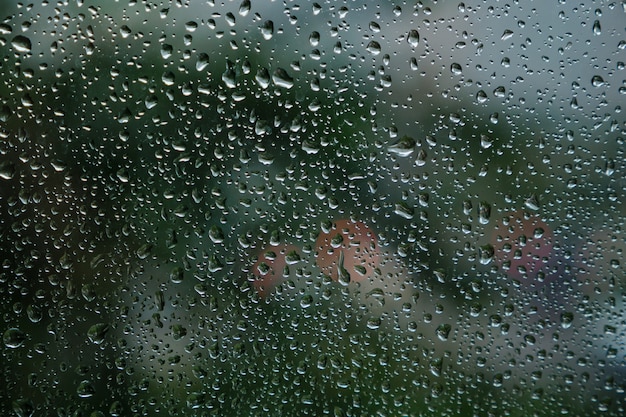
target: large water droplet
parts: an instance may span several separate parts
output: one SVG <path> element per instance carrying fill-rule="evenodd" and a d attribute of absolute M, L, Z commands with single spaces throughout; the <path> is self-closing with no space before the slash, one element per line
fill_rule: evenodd
<path fill-rule="evenodd" d="M 595 20 L 593 24 L 592 30 L 594 35 L 601 35 L 601 25 L 599 21 L 600 20 Z"/>
<path fill-rule="evenodd" d="M 108 324 L 104 323 L 98 323 L 91 326 L 88 331 L 87 335 L 91 342 L 95 344 L 101 344 L 104 340 L 105 335 L 110 328 Z"/>
<path fill-rule="evenodd" d="M 265 40 L 269 40 L 273 37 L 274 31 L 274 25 L 272 20 L 266 20 L 260 28 L 261 32 L 262 35 Z"/>
<path fill-rule="evenodd" d="M 602 77 L 598 75 L 594 75 L 592 78 L 591 82 L 594 87 L 599 87 L 603 86 L 605 82 L 604 81 Z"/>
<path fill-rule="evenodd" d="M 293 79 L 283 68 L 279 68 L 274 71 L 272 76 L 272 80 L 277 86 L 289 89 L 293 87 L 294 83 Z"/>
<path fill-rule="evenodd" d="M 30 52 L 32 47 L 30 39 L 22 35 L 17 35 L 19 36 L 14 37 L 11 43 L 14 49 L 18 52 L 25 53 Z"/>
<path fill-rule="evenodd" d="M 21 346 L 26 339 L 26 334 L 20 330 L 16 328 L 7 329 L 3 335 L 3 341 L 6 347 L 15 349 Z"/>
<path fill-rule="evenodd" d="M 484 224 L 488 224 L 490 219 L 491 213 L 491 205 L 487 202 L 483 201 L 479 203 L 478 210 L 478 215 L 479 223 Z"/>
<path fill-rule="evenodd" d="M 408 33 L 407 37 L 407 41 L 412 47 L 416 47 L 419 45 L 419 41 L 420 39 L 418 31 L 415 29 L 411 29 Z"/>
<path fill-rule="evenodd" d="M 396 142 L 388 147 L 389 152 L 398 156 L 405 157 L 409 156 L 413 153 L 415 149 L 416 141 L 412 138 L 405 135 Z"/>
<path fill-rule="evenodd" d="M 366 48 L 367 51 L 373 55 L 377 55 L 380 54 L 381 50 L 381 47 L 379 43 L 373 40 L 369 42 Z"/>
<path fill-rule="evenodd" d="M 456 63 L 452 63 L 450 69 L 453 75 L 461 75 L 462 73 L 462 68 L 460 64 Z"/>
<path fill-rule="evenodd" d="M 247 16 L 251 9 L 251 1 L 249 0 L 243 0 L 240 5 L 239 7 L 239 11 L 238 11 L 240 16 Z"/>
<path fill-rule="evenodd" d="M 513 36 L 514 32 L 508 29 L 506 29 L 503 33 L 501 37 L 501 40 L 505 40 L 509 39 Z"/>
<path fill-rule="evenodd" d="M 209 64 L 209 57 L 207 53 L 200 53 L 196 62 L 196 70 L 199 71 L 203 71 Z"/>

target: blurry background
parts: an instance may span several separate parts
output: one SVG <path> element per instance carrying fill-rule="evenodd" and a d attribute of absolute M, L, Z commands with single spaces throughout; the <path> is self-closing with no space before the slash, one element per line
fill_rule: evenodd
<path fill-rule="evenodd" d="M 12 415 L 336 415 L 623 415 L 625 366 L 624 285 L 624 119 L 620 108 L 624 93 L 625 2 L 332 2 L 82 1 L 2 4 L 0 111 L 0 205 L 2 324 L 2 410 Z"/>

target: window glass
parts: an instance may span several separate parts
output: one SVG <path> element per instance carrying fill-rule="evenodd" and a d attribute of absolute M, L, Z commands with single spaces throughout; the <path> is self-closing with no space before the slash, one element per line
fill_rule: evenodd
<path fill-rule="evenodd" d="M 10 415 L 107 416 L 269 416 L 480 416 L 625 415 L 626 368 L 625 283 L 625 119 L 621 108 L 626 92 L 625 1 L 387 1 L 45 0 L 32 3 L 6 0 L 0 4 L 0 215 L 1 375 L 0 408 Z"/>

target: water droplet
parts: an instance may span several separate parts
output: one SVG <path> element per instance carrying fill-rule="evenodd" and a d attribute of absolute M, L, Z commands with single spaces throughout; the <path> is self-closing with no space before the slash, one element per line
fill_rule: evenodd
<path fill-rule="evenodd" d="M 236 87 L 236 75 L 234 69 L 230 68 L 229 67 L 222 75 L 222 80 L 225 84 L 227 87 L 232 89 Z"/>
<path fill-rule="evenodd" d="M 15 167 L 14 163 L 7 161 L 2 161 L 4 162 L 0 162 L 0 178 L 2 179 L 9 180 L 13 178 L 15 174 Z"/>
<path fill-rule="evenodd" d="M 162 80 L 163 84 L 167 86 L 170 86 L 174 85 L 175 81 L 175 75 L 171 72 L 169 71 L 162 74 Z"/>
<path fill-rule="evenodd" d="M 285 70 L 281 68 L 277 68 L 272 75 L 272 80 L 275 85 L 288 89 L 292 88 L 294 84 L 294 80 Z"/>
<path fill-rule="evenodd" d="M 314 31 L 310 34 L 309 38 L 309 42 L 311 46 L 315 47 L 319 45 L 320 39 L 320 33 L 316 31 Z"/>
<path fill-rule="evenodd" d="M 105 335 L 110 328 L 108 324 L 104 323 L 99 323 L 91 326 L 87 333 L 88 337 L 92 343 L 100 345 L 104 340 Z"/>
<path fill-rule="evenodd" d="M 479 203 L 478 210 L 478 215 L 479 223 L 484 224 L 488 224 L 490 219 L 491 211 L 491 206 L 488 202 L 484 201 L 483 201 Z"/>
<path fill-rule="evenodd" d="M 81 398 L 89 398 L 95 395 L 96 390 L 93 386 L 90 381 L 86 380 L 85 380 L 81 382 L 77 388 L 77 395 Z"/>
<path fill-rule="evenodd" d="M 441 358 L 435 358 L 430 361 L 429 365 L 429 369 L 431 373 L 435 376 L 440 376 L 442 371 L 443 365 L 443 359 Z"/>
<path fill-rule="evenodd" d="M 505 96 L 505 87 L 501 86 L 500 86 L 496 88 L 493 93 L 495 97 L 500 98 L 504 98 Z"/>
<path fill-rule="evenodd" d="M 479 316 L 481 311 L 482 311 L 482 306 L 480 303 L 476 302 L 470 305 L 470 316 L 474 317 L 478 317 Z"/>
<path fill-rule="evenodd" d="M 479 248 L 479 262 L 484 265 L 488 265 L 493 260 L 495 252 L 494 248 L 491 244 L 487 244 L 482 246 Z"/>
<path fill-rule="evenodd" d="M 382 322 L 380 318 L 376 317 L 372 317 L 367 320 L 367 327 L 370 329 L 375 330 L 380 328 Z"/>
<path fill-rule="evenodd" d="M 225 239 L 225 235 L 220 227 L 216 225 L 212 225 L 209 231 L 209 237 L 213 243 L 218 244 L 219 244 L 223 243 Z"/>
<path fill-rule="evenodd" d="M 369 28 L 372 32 L 377 33 L 381 31 L 380 25 L 376 22 L 372 21 L 369 24 Z"/>
<path fill-rule="evenodd" d="M 3 341 L 6 347 L 15 349 L 19 347 L 23 344 L 26 339 L 26 334 L 20 330 L 16 328 L 10 328 L 4 332 L 3 337 Z"/>
<path fill-rule="evenodd" d="M 148 110 L 154 108 L 158 103 L 158 99 L 156 95 L 152 94 L 150 95 L 148 95 L 145 99 L 145 105 Z"/>
<path fill-rule="evenodd" d="M 262 35 L 265 40 L 269 40 L 273 37 L 274 31 L 274 25 L 272 20 L 266 20 L 262 25 L 260 28 L 261 32 Z"/>
<path fill-rule="evenodd" d="M 407 35 L 407 41 L 411 47 L 416 47 L 419 45 L 419 41 L 420 39 L 418 31 L 415 29 L 410 29 Z"/>
<path fill-rule="evenodd" d="M 538 198 L 536 194 L 531 194 L 525 201 L 525 206 L 530 209 L 533 210 L 539 210 L 539 202 Z"/>
<path fill-rule="evenodd" d="M 29 399 L 25 399 L 21 398 L 13 401 L 12 406 L 13 410 L 18 417 L 31 417 L 34 413 L 35 410 L 32 401 Z"/>
<path fill-rule="evenodd" d="M 225 19 L 226 21 L 229 26 L 234 27 L 236 24 L 236 19 L 233 13 L 229 12 L 227 14 L 226 12 Z"/>
<path fill-rule="evenodd" d="M 488 97 L 485 91 L 481 90 L 477 92 L 476 97 L 477 102 L 482 104 L 486 102 L 488 99 Z"/>
<path fill-rule="evenodd" d="M 307 294 L 302 297 L 300 301 L 300 305 L 302 308 L 306 308 L 310 307 L 313 303 L 313 298 L 312 296 Z"/>
<path fill-rule="evenodd" d="M 136 254 L 139 259 L 145 259 L 149 256 L 150 256 L 153 246 L 152 244 L 146 243 L 141 246 L 137 249 Z"/>
<path fill-rule="evenodd" d="M 604 81 L 602 77 L 598 75 L 594 75 L 591 80 L 591 84 L 595 87 L 599 87 L 603 86 L 605 82 Z"/>
<path fill-rule="evenodd" d="M 447 341 L 448 339 L 449 334 L 451 330 L 451 325 L 447 324 L 442 324 L 437 327 L 436 332 L 437 337 L 442 341 Z"/>
<path fill-rule="evenodd" d="M 595 20 L 593 24 L 592 30 L 594 35 L 601 35 L 601 25 L 599 21 L 600 20 Z"/>
<path fill-rule="evenodd" d="M 456 63 L 452 63 L 450 69 L 453 75 L 461 75 L 462 73 L 462 68 L 460 64 Z"/>
<path fill-rule="evenodd" d="M 176 267 L 171 270 L 170 275 L 170 281 L 173 283 L 177 284 L 182 282 L 184 278 L 184 269 L 181 267 Z"/>
<path fill-rule="evenodd" d="M 561 314 L 560 319 L 561 323 L 561 327 L 565 329 L 571 327 L 574 317 L 573 313 L 569 312 L 565 312 Z"/>
<path fill-rule="evenodd" d="M 489 136 L 482 134 L 480 136 L 480 140 L 481 148 L 484 149 L 489 149 L 493 145 L 493 141 Z"/>
<path fill-rule="evenodd" d="M 413 153 L 415 149 L 416 141 L 412 138 L 406 135 L 401 138 L 395 143 L 389 146 L 388 147 L 388 151 L 391 153 L 401 157 L 405 157 L 409 156 Z"/>
<path fill-rule="evenodd" d="M 406 219 L 412 219 L 414 216 L 414 209 L 403 202 L 399 202 L 401 203 L 396 203 L 395 206 L 394 213 Z"/>
<path fill-rule="evenodd" d="M 265 89 L 269 87 L 270 83 L 270 75 L 267 69 L 265 68 L 260 68 L 255 76 L 255 79 L 261 88 Z"/>
<path fill-rule="evenodd" d="M 251 1 L 249 0 L 243 0 L 240 5 L 239 8 L 239 12 L 238 10 L 239 15 L 244 17 L 247 16 L 251 9 Z"/>
<path fill-rule="evenodd" d="M 203 71 L 209 64 L 209 57 L 207 53 L 200 53 L 198 56 L 196 63 L 196 70 L 199 71 Z"/>
<path fill-rule="evenodd" d="M 12 32 L 12 28 L 9 24 L 5 23 L 0 23 L 0 35 L 6 35 L 11 33 Z"/>
<path fill-rule="evenodd" d="M 604 171 L 605 175 L 610 176 L 615 172 L 615 161 L 612 159 L 608 159 L 605 163 L 605 167 Z"/>
<path fill-rule="evenodd" d="M 509 39 L 513 36 L 514 32 L 508 29 L 506 29 L 503 33 L 501 37 L 501 41 L 502 39 L 503 41 Z"/>
<path fill-rule="evenodd" d="M 11 44 L 17 52 L 25 53 L 30 52 L 32 47 L 30 39 L 22 35 L 18 35 L 13 38 Z"/>
<path fill-rule="evenodd" d="M 257 158 L 260 163 L 264 165 L 272 165 L 274 161 L 274 157 L 271 153 L 267 152 L 260 152 L 257 154 Z"/>
<path fill-rule="evenodd" d="M 187 334 L 187 330 L 183 325 L 179 324 L 174 324 L 176 325 L 172 325 L 172 336 L 174 340 L 179 340 L 186 336 Z"/>
<path fill-rule="evenodd" d="M 344 251 L 340 250 L 339 252 L 339 256 L 337 264 L 337 272 L 338 282 L 342 285 L 347 286 L 351 281 L 351 277 L 349 273 L 344 266 L 345 260 L 344 255 Z"/>
<path fill-rule="evenodd" d="M 379 43 L 373 40 L 369 42 L 366 48 L 367 51 L 373 55 L 377 55 L 380 54 L 381 50 L 381 47 Z"/>

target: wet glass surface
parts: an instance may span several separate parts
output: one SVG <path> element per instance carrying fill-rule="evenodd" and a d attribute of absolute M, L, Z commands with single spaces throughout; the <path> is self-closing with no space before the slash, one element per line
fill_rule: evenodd
<path fill-rule="evenodd" d="M 15 416 L 231 416 L 488 416 L 624 415 L 626 366 L 625 287 L 625 120 L 621 108 L 625 95 L 625 1 L 468 1 L 379 2 L 363 1 L 46 1 L 30 4 L 9 0 L 0 3 L 0 215 L 2 323 L 0 409 Z"/>

